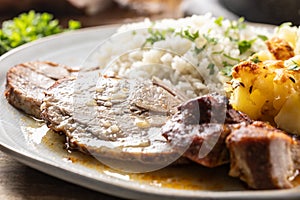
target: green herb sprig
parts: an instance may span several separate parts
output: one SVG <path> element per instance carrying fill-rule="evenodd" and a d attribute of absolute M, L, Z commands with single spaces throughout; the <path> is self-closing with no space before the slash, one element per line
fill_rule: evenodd
<path fill-rule="evenodd" d="M 213 44 L 211 45 L 216 45 L 218 43 L 218 39 L 214 37 L 212 37 L 208 34 L 203 34 L 203 36 L 206 40 L 207 42 Z"/>
<path fill-rule="evenodd" d="M 222 16 L 218 17 L 218 18 L 214 20 L 214 23 L 221 27 L 223 22 L 224 18 L 225 17 Z"/>
<path fill-rule="evenodd" d="M 232 70 L 234 66 L 225 61 L 223 63 L 223 69 L 222 67 L 221 71 L 223 75 L 231 78 L 232 76 Z"/>
<path fill-rule="evenodd" d="M 150 27 L 149 29 L 148 27 L 148 31 L 149 35 L 146 40 L 143 44 L 142 47 L 145 47 L 147 43 L 148 44 L 152 45 L 156 42 L 161 41 L 166 39 L 167 34 L 172 33 L 175 31 L 174 29 L 170 28 L 161 30 Z"/>
<path fill-rule="evenodd" d="M 215 73 L 215 65 L 212 63 L 210 63 L 207 67 L 208 70 L 209 68 L 209 74 L 212 75 Z"/>
<path fill-rule="evenodd" d="M 292 61 L 294 65 L 290 66 L 288 69 L 288 70 L 292 70 L 295 71 L 300 70 L 300 64 L 293 60 Z"/>
<path fill-rule="evenodd" d="M 5 21 L 2 24 L 2 29 L 0 29 L 0 55 L 1 55 L 12 49 L 21 45 L 35 40 L 40 38 L 59 33 L 66 31 L 72 30 L 79 29 L 81 26 L 80 22 L 72 20 L 68 21 L 68 28 L 65 29 L 61 27 L 58 20 L 54 18 L 52 14 L 46 13 L 37 13 L 34 11 L 30 11 L 27 13 L 23 13 L 16 17 L 11 20 Z"/>
<path fill-rule="evenodd" d="M 177 35 L 181 36 L 183 38 L 187 39 L 191 41 L 195 41 L 199 36 L 199 32 L 197 31 L 193 33 L 192 33 L 188 30 L 182 30 L 182 31 L 177 33 Z"/>
<path fill-rule="evenodd" d="M 252 58 L 249 60 L 256 64 L 259 63 L 263 62 L 258 58 L 260 57 L 256 56 Z"/>
<path fill-rule="evenodd" d="M 244 40 L 238 41 L 238 48 L 240 52 L 240 54 L 246 53 L 245 52 L 249 49 L 250 49 L 252 45 L 255 41 L 255 39 L 251 40 Z"/>

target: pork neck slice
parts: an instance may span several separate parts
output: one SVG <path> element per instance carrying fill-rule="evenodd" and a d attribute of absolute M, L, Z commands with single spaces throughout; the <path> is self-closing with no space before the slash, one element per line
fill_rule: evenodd
<path fill-rule="evenodd" d="M 215 167 L 229 162 L 229 152 L 226 146 L 225 141 L 231 130 L 231 125 L 243 122 L 250 123 L 251 121 L 247 116 L 240 112 L 233 109 L 230 105 L 226 97 L 218 94 L 209 94 L 188 101 L 182 104 L 178 108 L 178 112 L 163 126 L 162 131 L 163 136 L 167 139 L 170 145 L 184 156 L 195 162 L 207 167 Z"/>
<path fill-rule="evenodd" d="M 178 108 L 178 112 L 163 126 L 162 133 L 172 147 L 178 152 L 183 152 L 183 156 L 201 165 L 208 167 L 215 167 L 230 162 L 230 168 L 229 175 L 238 178 L 247 183 L 249 187 L 256 189 L 266 189 L 289 188 L 293 187 L 291 182 L 298 173 L 298 169 L 300 169 L 300 145 L 298 140 L 294 137 L 266 123 L 257 121 L 252 121 L 245 115 L 233 109 L 229 104 L 225 96 L 214 94 L 210 94 L 190 100 L 182 104 Z"/>
<path fill-rule="evenodd" d="M 77 149 L 85 153 L 90 154 L 113 165 L 113 166 L 123 170 L 136 170 L 139 165 L 142 169 L 151 168 L 155 165 L 167 165 L 179 158 L 180 156 L 170 148 L 166 141 L 166 139 L 159 134 L 159 129 L 165 122 L 180 103 L 181 101 L 175 97 L 168 91 L 149 80 L 134 80 L 123 78 L 102 76 L 92 72 L 93 73 L 82 74 L 76 80 L 75 78 L 59 80 L 51 87 L 47 91 L 41 107 L 42 111 L 42 116 L 49 127 L 55 131 L 64 133 L 67 137 L 69 145 L 71 149 Z"/>
<path fill-rule="evenodd" d="M 299 165 L 300 158 L 299 149 L 300 145 L 296 139 L 288 135 L 284 132 L 273 127 L 263 122 L 258 122 L 258 121 L 251 124 L 241 124 L 236 127 L 228 137 L 226 141 L 227 146 L 230 152 L 230 163 L 231 165 L 229 175 L 234 177 L 238 177 L 249 185 L 249 187 L 256 189 L 265 189 L 288 188 L 294 187 L 291 182 L 295 177 L 300 166 Z"/>
<path fill-rule="evenodd" d="M 36 118 L 40 118 L 40 106 L 45 95 L 45 91 L 54 84 L 56 80 L 66 77 L 75 76 L 78 70 L 62 65 L 56 63 L 44 61 L 35 61 L 33 62 L 22 63 L 13 67 L 7 72 L 6 79 L 6 87 L 5 94 L 6 98 L 11 105 L 20 110 Z"/>

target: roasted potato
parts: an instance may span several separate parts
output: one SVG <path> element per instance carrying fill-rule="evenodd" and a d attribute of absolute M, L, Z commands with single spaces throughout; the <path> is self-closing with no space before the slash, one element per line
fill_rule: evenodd
<path fill-rule="evenodd" d="M 268 49 L 273 55 L 277 60 L 286 60 L 294 56 L 295 56 L 294 51 L 290 44 L 286 41 L 280 38 L 276 37 L 275 37 L 268 40 L 267 39 L 266 44 L 268 48 Z"/>
<path fill-rule="evenodd" d="M 265 54 L 258 54 L 254 57 L 235 66 L 232 73 L 232 92 L 230 100 L 234 108 L 248 114 L 252 119 L 268 121 L 291 133 L 300 134 L 300 55 L 291 58 L 285 61 L 279 60 L 270 60 L 271 55 Z"/>

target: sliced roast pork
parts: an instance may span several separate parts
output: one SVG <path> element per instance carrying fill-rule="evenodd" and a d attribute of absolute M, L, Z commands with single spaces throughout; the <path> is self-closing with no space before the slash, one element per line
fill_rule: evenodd
<path fill-rule="evenodd" d="M 203 96 L 188 101 L 178 107 L 178 112 L 162 127 L 162 133 L 166 138 L 171 146 L 186 157 L 202 165 L 209 167 L 215 167 L 229 162 L 229 153 L 225 143 L 226 137 L 230 134 L 231 130 L 230 125 L 242 122 L 250 123 L 251 121 L 247 116 L 233 109 L 229 104 L 228 99 L 224 96 L 216 94 L 211 94 Z"/>
<path fill-rule="evenodd" d="M 299 152 L 300 148 L 298 140 L 288 135 L 284 132 L 273 127 L 263 122 L 255 122 L 251 124 L 241 124 L 236 127 L 228 137 L 226 142 L 230 152 L 230 156 L 231 166 L 229 174 L 234 177 L 238 177 L 247 183 L 251 188 L 258 189 L 292 188 L 291 182 L 294 178 L 300 166 L 299 165 L 300 156 Z"/>
<path fill-rule="evenodd" d="M 26 113 L 40 119 L 40 106 L 44 97 L 44 92 L 57 80 L 66 77 L 70 76 L 75 75 L 77 69 L 72 69 L 66 66 L 50 62 L 31 62 L 19 64 L 13 67 L 7 72 L 6 85 L 5 95 L 7 99 L 10 104 Z"/>
<path fill-rule="evenodd" d="M 291 182 L 298 173 L 300 166 L 300 144 L 298 139 L 290 135 L 263 122 L 255 121 L 250 120 L 247 116 L 233 109 L 228 103 L 225 97 L 218 95 L 213 95 L 209 94 L 186 102 L 179 106 L 178 112 L 163 126 L 162 132 L 172 147 L 179 152 L 184 152 L 184 156 L 195 162 L 208 167 L 213 167 L 230 162 L 230 176 L 237 177 L 246 182 L 249 187 L 256 189 L 266 189 L 289 188 L 293 187 Z"/>
<path fill-rule="evenodd" d="M 71 79 L 59 80 L 47 91 L 41 107 L 43 118 L 51 129 L 66 134 L 70 147 L 93 155 L 105 163 L 117 168 L 124 170 L 140 170 L 135 168 L 141 164 L 142 169 L 147 171 L 147 166 L 166 166 L 180 157 L 167 143 L 165 138 L 161 135 L 159 130 L 165 122 L 177 109 L 177 107 L 182 101 L 167 90 L 150 80 L 141 80 L 123 79 L 116 77 L 98 76 L 97 73 L 90 73 L 76 79 Z M 136 163 L 127 168 L 125 164 Z M 126 161 L 121 163 L 117 161 Z"/>

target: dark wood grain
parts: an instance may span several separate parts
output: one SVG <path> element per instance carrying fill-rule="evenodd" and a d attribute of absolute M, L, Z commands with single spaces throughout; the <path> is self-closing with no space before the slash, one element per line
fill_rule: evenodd
<path fill-rule="evenodd" d="M 22 164 L 5 154 L 0 151 L 0 200 L 32 200 L 36 199 L 59 200 L 77 200 L 86 199 L 91 200 L 95 199 L 112 200 L 120 200 L 120 198 L 114 197 L 90 190 L 61 180 L 48 175 L 26 166 Z"/>

